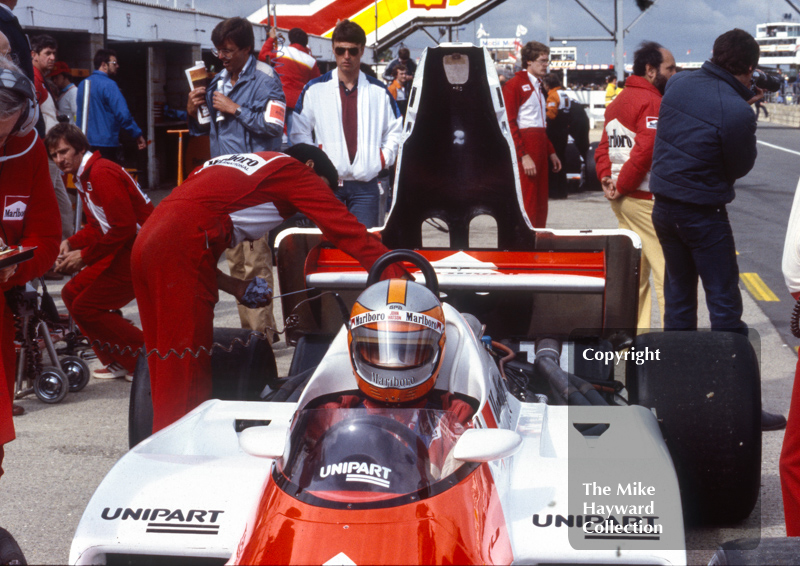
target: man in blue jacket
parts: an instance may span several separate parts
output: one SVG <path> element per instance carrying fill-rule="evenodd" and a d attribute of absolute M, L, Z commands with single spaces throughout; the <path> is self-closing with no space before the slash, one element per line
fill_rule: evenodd
<path fill-rule="evenodd" d="M 254 35 L 252 24 L 244 18 L 234 17 L 218 23 L 211 35 L 215 55 L 219 58 L 223 68 L 210 82 L 209 86 L 193 89 L 189 94 L 187 110 L 192 135 L 208 133 L 210 137 L 210 154 L 212 158 L 224 155 L 280 150 L 284 124 L 286 104 L 281 84 L 270 66 L 257 60 L 254 54 Z M 251 242 L 246 241 L 226 251 L 231 275 L 241 279 L 264 278 L 273 289 L 272 253 L 266 236 Z M 276 327 L 271 305 L 255 309 L 249 309 L 240 304 L 238 308 L 242 327 L 272 334 L 274 342 L 278 335 L 271 332 Z M 197 118 L 202 116 L 198 111 L 204 103 L 208 108 L 211 119 L 204 124 Z"/>
<path fill-rule="evenodd" d="M 704 63 L 700 70 L 679 73 L 668 82 L 659 113 L 650 183 L 650 189 L 656 200 L 652 216 L 655 229 L 663 249 L 666 265 L 664 329 L 692 330 L 697 328 L 697 285 L 699 276 L 703 281 L 712 329 L 743 330 L 747 328 L 742 319 L 742 299 L 738 284 L 739 275 L 733 236 L 725 205 L 734 199 L 734 182 L 751 171 L 756 159 L 756 119 L 750 104 L 763 97 L 763 92 L 750 91 L 752 74 L 759 61 L 759 46 L 750 34 L 736 28 L 718 37 L 714 43 L 712 59 Z"/>
<path fill-rule="evenodd" d="M 697 330 L 697 277 L 703 281 L 712 330 L 747 332 L 747 326 L 742 320 L 743 307 L 734 239 L 725 205 L 735 199 L 734 182 L 748 173 L 754 165 L 756 157 L 756 116 L 750 105 L 763 98 L 764 92 L 752 85 L 752 74 L 759 61 L 759 46 L 751 35 L 738 28 L 720 35 L 714 42 L 712 59 L 704 63 L 700 70 L 680 73 L 670 79 L 661 103 L 649 188 L 656 198 L 651 218 L 663 250 L 666 270 L 664 286 L 665 305 L 664 330 Z M 785 417 L 761 411 L 762 430 L 776 430 L 787 426 Z"/>
<path fill-rule="evenodd" d="M 101 156 L 122 165 L 119 153 L 120 144 L 119 137 L 120 129 L 124 129 L 135 139 L 139 150 L 146 149 L 146 143 L 142 131 L 136 123 L 118 86 L 112 78 L 118 72 L 119 64 L 116 53 L 112 50 L 102 49 L 97 51 L 94 58 L 94 72 L 85 80 L 79 84 L 77 98 L 77 123 L 81 126 L 83 118 L 83 104 L 86 82 L 91 81 L 88 115 L 88 131 L 86 132 L 92 151 L 99 151 Z"/>

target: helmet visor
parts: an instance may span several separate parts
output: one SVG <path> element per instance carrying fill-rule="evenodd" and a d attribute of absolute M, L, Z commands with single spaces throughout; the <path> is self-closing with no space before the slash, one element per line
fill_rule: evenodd
<path fill-rule="evenodd" d="M 379 322 L 352 329 L 353 350 L 356 357 L 369 366 L 381 369 L 408 369 L 420 367 L 431 362 L 437 353 L 440 333 L 428 327 L 402 322 Z"/>

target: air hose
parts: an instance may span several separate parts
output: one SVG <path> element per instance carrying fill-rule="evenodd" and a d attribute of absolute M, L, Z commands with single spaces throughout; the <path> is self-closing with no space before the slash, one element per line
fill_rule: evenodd
<path fill-rule="evenodd" d="M 608 404 L 591 384 L 580 378 L 563 370 L 560 365 L 562 345 L 559 341 L 551 338 L 543 338 L 536 341 L 535 350 L 536 358 L 534 364 L 536 371 L 547 378 L 548 382 L 557 398 L 569 405 L 591 406 L 589 405 L 603 406 Z"/>

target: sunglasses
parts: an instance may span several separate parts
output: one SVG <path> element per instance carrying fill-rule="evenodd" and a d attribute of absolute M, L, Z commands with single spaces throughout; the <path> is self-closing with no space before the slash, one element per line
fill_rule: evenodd
<path fill-rule="evenodd" d="M 240 50 L 240 48 L 234 49 L 233 50 L 227 49 L 222 49 L 212 48 L 211 51 L 214 56 L 218 58 L 230 58 L 232 55 Z"/>
<path fill-rule="evenodd" d="M 360 47 L 351 47 L 347 48 L 343 47 L 334 47 L 334 51 L 337 56 L 343 56 L 347 51 L 351 57 L 357 57 L 360 53 Z"/>

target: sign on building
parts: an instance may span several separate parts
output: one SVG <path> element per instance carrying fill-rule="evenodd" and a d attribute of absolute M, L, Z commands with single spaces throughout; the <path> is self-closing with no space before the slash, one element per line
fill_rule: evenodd
<path fill-rule="evenodd" d="M 552 47 L 550 51 L 550 67 L 554 69 L 577 69 L 577 47 Z"/>

